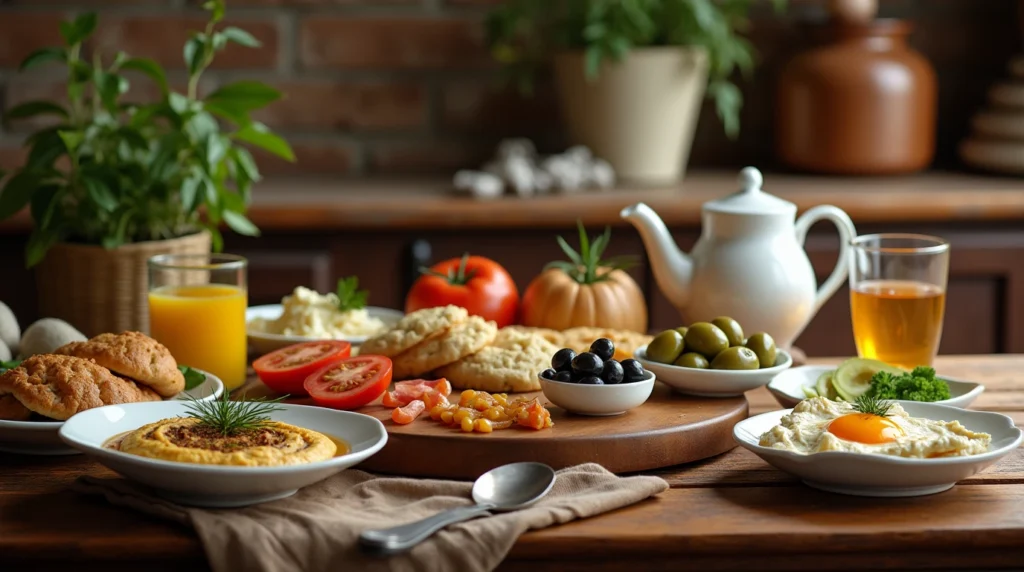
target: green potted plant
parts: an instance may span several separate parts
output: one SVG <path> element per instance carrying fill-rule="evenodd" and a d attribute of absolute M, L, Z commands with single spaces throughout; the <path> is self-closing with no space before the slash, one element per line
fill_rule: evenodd
<path fill-rule="evenodd" d="M 220 25 L 225 13 L 224 0 L 204 2 L 210 18 L 204 30 L 193 33 L 183 48 L 189 76 L 184 94 L 171 89 L 163 69 L 153 61 L 120 52 L 107 59 L 97 52 L 87 58 L 84 45 L 98 23 L 91 12 L 59 25 L 64 46 L 44 48 L 29 55 L 21 64 L 21 71 L 48 64 L 62 64 L 68 72 L 66 101 L 30 101 L 7 110 L 5 122 L 43 115 L 55 117 L 57 123 L 37 130 L 26 139 L 28 155 L 25 165 L 9 174 L 0 173 L 0 220 L 10 218 L 27 206 L 34 224 L 26 249 L 27 264 L 36 269 L 41 314 L 65 319 L 87 334 L 128 329 L 144 330 L 148 326 L 146 259 L 160 253 L 205 253 L 222 248 L 221 224 L 243 235 L 258 235 L 258 228 L 245 216 L 253 185 L 261 176 L 246 144 L 294 161 L 292 150 L 286 142 L 250 117 L 250 113 L 281 97 L 277 91 L 258 82 L 240 81 L 223 85 L 203 98 L 198 95 L 199 80 L 218 52 L 231 43 L 249 47 L 259 46 L 258 40 L 242 29 Z M 129 89 L 128 72 L 144 75 L 158 87 L 160 95 L 149 103 L 129 103 L 124 96 Z"/>
<path fill-rule="evenodd" d="M 562 113 L 573 143 L 586 145 L 613 165 L 621 178 L 647 184 L 671 183 L 682 178 L 705 93 L 713 100 L 729 137 L 738 135 L 742 95 L 731 79 L 735 71 L 748 72 L 754 67 L 755 54 L 752 45 L 742 35 L 753 0 L 509 0 L 491 12 L 486 25 L 492 56 L 506 67 L 528 92 L 537 69 L 548 62 L 552 63 Z M 786 0 L 773 0 L 777 10 L 782 8 Z"/>

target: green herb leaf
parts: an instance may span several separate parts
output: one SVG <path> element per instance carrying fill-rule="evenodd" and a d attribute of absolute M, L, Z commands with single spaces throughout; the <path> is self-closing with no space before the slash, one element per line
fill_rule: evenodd
<path fill-rule="evenodd" d="M 26 260 L 27 267 L 31 268 L 35 266 L 43 260 L 47 252 L 60 238 L 55 232 L 47 230 L 37 229 L 30 235 L 26 248 Z"/>
<path fill-rule="evenodd" d="M 284 409 L 276 405 L 285 398 L 284 396 L 273 400 L 232 401 L 228 391 L 224 391 L 221 398 L 208 401 L 201 401 L 188 394 L 184 396 L 189 403 L 185 407 L 192 417 L 198 418 L 202 426 L 213 428 L 225 436 L 233 435 L 246 430 L 258 429 L 266 425 L 270 420 L 269 416 L 272 412 Z"/>
<path fill-rule="evenodd" d="M 240 127 L 248 126 L 252 121 L 246 109 L 226 101 L 206 101 L 202 103 L 205 110 L 223 119 L 230 121 Z"/>
<path fill-rule="evenodd" d="M 95 29 L 97 24 L 97 15 L 92 12 L 80 14 L 73 22 L 62 22 L 59 27 L 60 33 L 65 42 L 69 45 L 79 44 L 89 37 Z"/>
<path fill-rule="evenodd" d="M 206 381 L 206 376 L 205 374 L 186 365 L 179 365 L 178 368 L 184 376 L 185 382 L 185 391 L 190 390 L 197 387 Z"/>
<path fill-rule="evenodd" d="M 271 153 L 291 162 L 295 162 L 295 157 L 291 148 L 285 140 L 269 131 L 264 125 L 255 122 L 235 132 L 234 137 L 239 140 L 248 143 Z"/>
<path fill-rule="evenodd" d="M 91 199 L 102 209 L 111 213 L 118 208 L 119 202 L 110 189 L 102 180 L 82 177 L 82 183 L 86 188 Z"/>
<path fill-rule="evenodd" d="M 358 279 L 355 275 L 344 279 L 339 279 L 336 290 L 336 294 L 339 300 L 339 311 L 346 311 L 365 308 L 369 294 L 367 290 L 358 290 Z"/>
<path fill-rule="evenodd" d="M 39 177 L 37 173 L 23 170 L 10 177 L 0 192 L 0 221 L 7 219 L 20 211 L 28 205 L 34 191 L 39 183 Z"/>
<path fill-rule="evenodd" d="M 8 361 L 0 361 L 0 373 L 12 369 L 17 368 L 21 364 L 22 360 L 10 360 Z"/>
<path fill-rule="evenodd" d="M 19 71 L 26 71 L 48 62 L 64 62 L 67 58 L 67 54 L 64 48 L 51 47 L 47 47 L 33 51 L 19 64 Z"/>
<path fill-rule="evenodd" d="M 248 179 L 253 182 L 258 182 L 261 178 L 258 168 L 251 154 L 247 149 L 240 147 L 233 147 L 231 152 L 239 171 L 243 172 Z"/>
<path fill-rule="evenodd" d="M 224 221 L 231 229 L 240 234 L 247 236 L 259 236 L 259 229 L 243 214 L 230 210 L 226 210 L 222 213 Z"/>
<path fill-rule="evenodd" d="M 251 110 L 260 108 L 281 98 L 280 92 L 262 83 L 254 81 L 240 81 L 223 86 L 207 96 L 205 100 L 207 104 L 211 103 L 225 105 L 234 109 Z"/>
<path fill-rule="evenodd" d="M 601 258 L 610 242 L 611 236 L 611 227 L 606 227 L 604 233 L 591 242 L 581 221 L 577 221 L 580 245 L 578 254 L 562 237 L 556 237 L 557 242 L 570 261 L 555 261 L 545 265 L 545 269 L 555 268 L 563 271 L 577 282 L 583 284 L 592 284 L 610 279 L 613 272 L 626 269 L 636 263 L 631 257 L 616 257 L 605 261 Z M 599 272 L 603 268 L 607 269 Z"/>
<path fill-rule="evenodd" d="M 221 32 L 225 38 L 233 42 L 244 46 L 253 48 L 260 47 L 261 43 L 253 36 L 248 32 L 239 28 L 230 26 L 225 28 Z"/>
<path fill-rule="evenodd" d="M 152 79 L 158 86 L 163 94 L 166 94 L 169 90 L 168 82 L 164 70 L 153 60 L 146 58 L 132 58 L 125 61 L 121 64 L 120 69 L 125 70 L 134 70 L 143 73 Z"/>
<path fill-rule="evenodd" d="M 854 410 L 861 413 L 883 417 L 887 416 L 893 404 L 890 402 L 882 400 L 876 397 L 865 394 L 857 398 L 853 406 Z"/>
<path fill-rule="evenodd" d="M 44 101 L 29 101 L 13 107 L 7 111 L 4 115 L 5 120 L 19 119 L 33 117 L 40 115 L 49 114 L 56 115 L 66 119 L 68 115 L 67 111 L 59 105 L 52 102 Z"/>
<path fill-rule="evenodd" d="M 187 41 L 184 47 L 183 54 L 185 63 L 190 74 L 193 75 L 201 68 L 205 57 L 205 35 L 201 34 L 195 34 Z"/>

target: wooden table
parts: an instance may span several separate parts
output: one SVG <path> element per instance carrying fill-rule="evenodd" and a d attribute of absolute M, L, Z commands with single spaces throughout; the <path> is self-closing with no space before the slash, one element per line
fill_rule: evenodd
<path fill-rule="evenodd" d="M 1024 450 L 1018 450 L 994 467 L 937 496 L 902 499 L 877 499 L 840 496 L 807 488 L 740 448 L 714 459 L 657 471 L 673 487 L 656 499 L 594 518 L 527 534 L 520 538 L 502 568 L 510 570 L 713 570 L 938 569 L 1021 569 L 1024 565 Z M 99 569 L 192 570 L 206 568 L 200 544 L 191 531 L 67 491 L 68 486 L 78 475 L 110 475 L 109 471 L 82 457 L 55 458 L 0 456 L 0 570 Z M 974 408 L 1003 412 L 1024 425 L 1024 355 L 1004 356 L 941 357 L 936 365 L 941 374 L 984 382 L 987 388 Z M 779 408 L 769 393 L 762 389 L 748 393 L 752 414 Z"/>

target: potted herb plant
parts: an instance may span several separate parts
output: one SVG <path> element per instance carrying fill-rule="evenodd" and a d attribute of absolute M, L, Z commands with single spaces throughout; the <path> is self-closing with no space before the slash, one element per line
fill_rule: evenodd
<path fill-rule="evenodd" d="M 23 166 L 6 176 L 0 171 L 0 221 L 28 207 L 34 224 L 26 249 L 27 265 L 36 269 L 41 314 L 68 320 L 86 334 L 148 327 L 146 261 L 152 255 L 166 253 L 205 253 L 222 248 L 221 223 L 243 235 L 258 235 L 258 229 L 246 216 L 253 184 L 261 179 L 257 165 L 245 144 L 294 161 L 292 150 L 286 142 L 250 117 L 250 113 L 281 97 L 277 91 L 258 82 L 240 81 L 223 85 L 201 99 L 198 92 L 199 79 L 218 53 L 230 43 L 255 48 L 260 42 L 243 29 L 221 26 L 225 10 L 223 0 L 203 3 L 210 17 L 204 30 L 193 33 L 183 48 L 189 76 L 184 94 L 170 88 L 164 70 L 152 60 L 131 57 L 121 51 L 110 58 L 96 52 L 87 57 L 84 45 L 97 25 L 96 15 L 89 12 L 59 26 L 64 46 L 39 49 L 22 61 L 21 71 L 48 64 L 62 64 L 68 72 L 66 101 L 30 101 L 7 110 L 5 122 L 43 115 L 55 117 L 57 123 L 38 130 L 27 138 L 28 158 Z M 155 83 L 161 94 L 150 103 L 128 103 L 124 97 L 129 88 L 128 71 L 143 75 Z"/>
<path fill-rule="evenodd" d="M 704 95 L 710 96 L 730 138 L 738 134 L 742 95 L 731 79 L 735 71 L 749 72 L 754 66 L 754 47 L 741 35 L 753 0 L 509 0 L 489 14 L 487 28 L 489 44 L 494 58 L 506 66 L 527 91 L 539 66 L 552 62 L 560 105 L 572 142 L 585 145 L 612 164 L 621 178 L 647 184 L 674 183 L 683 176 Z M 773 0 L 779 10 L 786 0 Z"/>

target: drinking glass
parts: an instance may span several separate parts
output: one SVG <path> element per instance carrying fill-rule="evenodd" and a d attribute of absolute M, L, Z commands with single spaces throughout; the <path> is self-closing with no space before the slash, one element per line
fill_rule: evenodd
<path fill-rule="evenodd" d="M 949 264 L 949 244 L 941 238 L 911 234 L 876 234 L 856 237 L 852 243 L 852 256 L 850 272 L 851 308 L 854 337 L 859 357 L 876 359 L 908 370 L 920 365 L 932 365 L 941 339 Z"/>
<path fill-rule="evenodd" d="M 178 363 L 207 371 L 220 378 L 227 389 L 234 389 L 245 383 L 247 364 L 247 347 L 245 313 L 247 305 L 247 260 L 239 256 L 224 254 L 166 254 L 152 257 L 148 260 L 150 335 L 168 348 Z"/>

